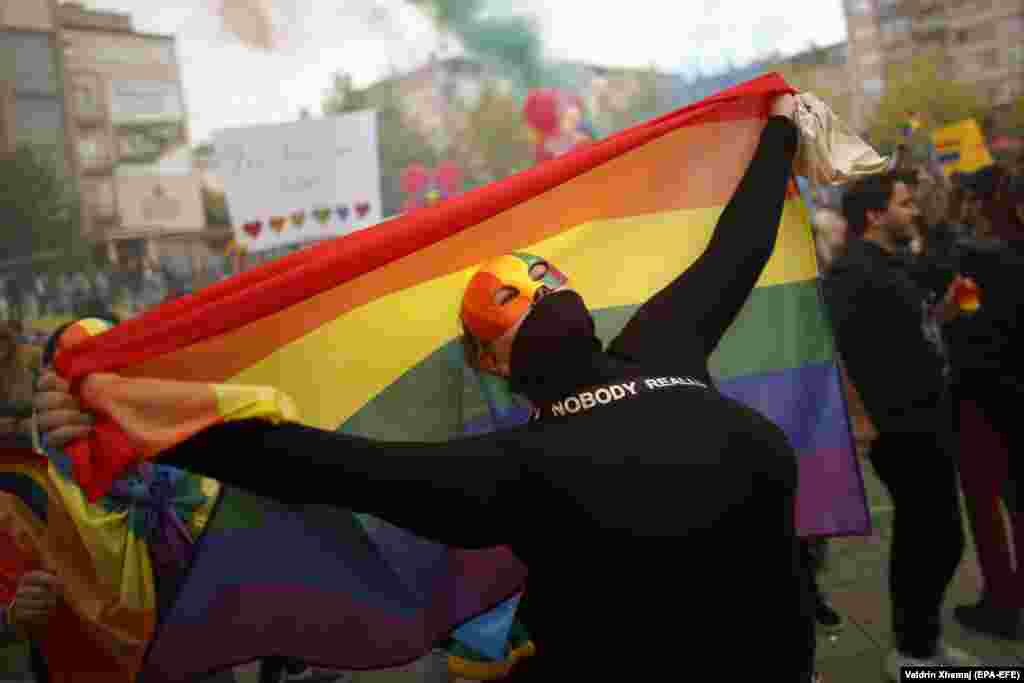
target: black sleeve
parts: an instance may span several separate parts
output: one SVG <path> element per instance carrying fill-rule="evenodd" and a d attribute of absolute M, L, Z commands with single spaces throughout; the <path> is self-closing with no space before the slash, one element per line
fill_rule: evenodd
<path fill-rule="evenodd" d="M 610 352 L 639 362 L 674 357 L 681 345 L 689 348 L 696 344 L 706 358 L 712 353 L 746 301 L 774 249 L 798 138 L 797 128 L 787 117 L 770 117 L 763 131 L 752 161 L 720 217 L 708 246 L 694 264 L 640 308 L 609 347 Z"/>
<path fill-rule="evenodd" d="M 479 548 L 508 544 L 509 512 L 517 497 L 508 492 L 520 480 L 519 460 L 516 456 L 516 440 L 524 438 L 519 429 L 438 443 L 384 442 L 287 423 L 275 425 L 257 419 L 213 426 L 160 455 L 160 463 L 197 473 L 278 501 L 293 504 L 326 504 L 371 514 L 423 537 L 454 547 Z"/>

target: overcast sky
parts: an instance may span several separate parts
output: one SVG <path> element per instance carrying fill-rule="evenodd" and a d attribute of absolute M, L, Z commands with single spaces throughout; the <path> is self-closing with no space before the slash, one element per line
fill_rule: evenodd
<path fill-rule="evenodd" d="M 272 0 L 278 6 L 277 25 L 287 29 L 291 44 L 281 52 L 270 54 L 243 46 L 220 28 L 219 20 L 208 11 L 211 0 L 179 0 L 167 7 L 149 0 L 83 0 L 88 7 L 131 13 L 136 30 L 175 35 L 194 141 L 206 140 L 218 128 L 294 120 L 303 106 L 319 113 L 322 95 L 335 71 L 346 70 L 361 84 L 422 64 L 432 51 L 439 50 L 439 38 L 429 22 L 404 0 Z M 729 62 L 741 64 L 774 50 L 793 54 L 812 43 L 829 44 L 845 40 L 845 25 L 840 0 L 809 0 L 796 4 L 758 0 L 634 0 L 597 3 L 592 0 L 520 0 L 516 5 L 535 15 L 542 30 L 547 57 L 614 66 L 655 66 L 664 70 L 690 73 L 697 67 L 708 73 L 724 68 Z"/>

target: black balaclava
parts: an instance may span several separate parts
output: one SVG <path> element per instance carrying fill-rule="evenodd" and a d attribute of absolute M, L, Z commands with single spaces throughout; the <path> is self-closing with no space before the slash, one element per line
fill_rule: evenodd
<path fill-rule="evenodd" d="M 517 393 L 523 394 L 536 405 L 557 400 L 577 389 L 602 380 L 593 356 L 601 351 L 602 345 L 595 332 L 594 320 L 579 294 L 569 289 L 547 295 L 535 305 L 522 324 L 513 342 L 510 357 L 510 388 Z"/>

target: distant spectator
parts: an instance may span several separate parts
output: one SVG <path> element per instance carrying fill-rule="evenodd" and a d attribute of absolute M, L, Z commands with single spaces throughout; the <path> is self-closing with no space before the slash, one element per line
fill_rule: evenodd
<path fill-rule="evenodd" d="M 815 212 L 812 226 L 814 233 L 816 250 L 822 270 L 826 270 L 843 249 L 847 238 L 847 225 L 845 220 L 839 212 L 830 208 L 822 208 Z"/>
<path fill-rule="evenodd" d="M 33 353 L 26 345 L 19 343 L 19 337 L 10 323 L 0 323 L 0 431 L 8 433 L 27 433 L 30 427 L 33 375 Z"/>
<path fill-rule="evenodd" d="M 970 665 L 975 659 L 942 643 L 941 606 L 947 589 L 963 557 L 964 537 L 951 424 L 953 416 L 946 371 L 948 365 L 938 326 L 958 315 L 951 282 L 937 306 L 930 292 L 910 277 L 914 259 L 907 254 L 907 246 L 918 234 L 919 213 L 912 193 L 917 184 L 917 174 L 888 173 L 860 179 L 846 191 L 842 209 L 852 237 L 843 254 L 832 264 L 824 283 L 825 297 L 841 357 L 879 434 L 867 455 L 894 502 L 894 531 L 890 559 L 889 582 L 895 644 L 886 661 L 886 674 L 898 681 L 903 666 Z"/>
<path fill-rule="evenodd" d="M 1006 191 L 1008 204 L 1012 207 L 1013 212 L 1017 220 L 1020 224 L 1024 224 L 1024 172 L 1017 172 L 1019 173 L 1011 177 L 1007 183 L 1007 187 Z"/>
<path fill-rule="evenodd" d="M 979 237 L 991 237 L 1003 240 L 1018 253 L 1024 253 L 1024 224 L 1017 210 L 1017 196 L 1015 176 L 1002 166 L 991 165 L 973 173 L 960 176 L 959 180 L 967 195 L 965 221 L 969 224 L 974 224 Z"/>

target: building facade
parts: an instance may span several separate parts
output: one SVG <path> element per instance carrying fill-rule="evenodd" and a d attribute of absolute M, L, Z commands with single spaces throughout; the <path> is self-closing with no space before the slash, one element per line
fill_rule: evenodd
<path fill-rule="evenodd" d="M 106 244 L 110 260 L 131 268 L 149 259 L 189 277 L 206 267 L 206 225 L 199 172 L 192 165 L 187 114 L 173 37 L 135 32 L 129 15 L 89 11 L 76 4 L 65 4 L 58 7 L 58 20 L 63 50 L 69 132 L 74 142 L 85 214 L 83 224 L 89 239 Z"/>
<path fill-rule="evenodd" d="M 150 265 L 173 271 L 184 280 L 201 279 L 211 259 L 216 262 L 227 238 L 224 230 L 208 230 L 201 191 L 201 174 L 193 167 L 187 114 L 173 37 L 135 32 L 130 16 L 118 13 L 91 11 L 76 3 L 58 4 L 57 0 L 19 0 L 0 4 L 0 65 L 7 70 L 0 93 L 0 145 L 6 150 L 23 141 L 56 151 L 60 166 L 74 179 L 82 199 L 82 234 L 121 269 L 134 270 Z"/>
<path fill-rule="evenodd" d="M 73 156 L 67 133 L 66 113 L 63 98 L 64 87 L 59 40 L 55 20 L 56 0 L 21 0 L 0 3 L 0 150 L 11 151 L 18 143 L 30 143 L 53 155 L 60 168 L 71 173 L 75 172 L 69 165 Z"/>
<path fill-rule="evenodd" d="M 1024 52 L 1021 37 L 1024 33 L 1024 0 L 844 0 L 851 61 L 851 74 L 860 93 L 858 117 L 862 121 L 872 114 L 885 89 L 885 74 L 888 66 L 897 65 L 923 50 L 936 49 L 942 57 L 940 68 L 945 78 L 975 84 L 986 102 L 995 106 L 1005 105 L 1024 94 Z"/>

